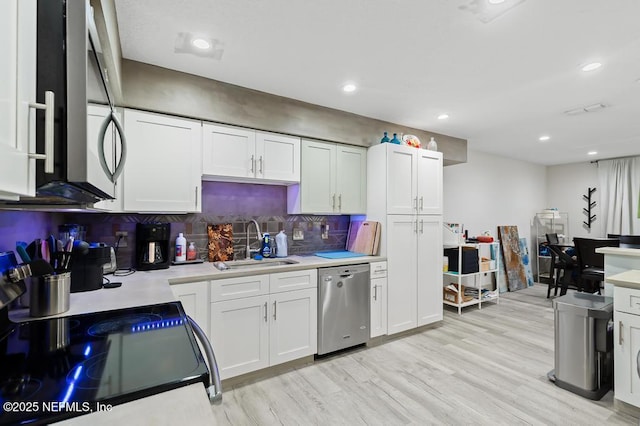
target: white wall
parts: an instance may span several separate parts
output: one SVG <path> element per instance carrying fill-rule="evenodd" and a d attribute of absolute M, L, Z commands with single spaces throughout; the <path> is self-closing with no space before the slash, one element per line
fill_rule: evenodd
<path fill-rule="evenodd" d="M 445 222 L 462 223 L 472 237 L 488 230 L 497 238 L 497 226 L 506 225 L 517 225 L 520 237 L 526 237 L 532 251 L 531 227 L 535 213 L 547 207 L 546 186 L 546 167 L 481 152 L 468 150 L 468 163 L 444 167 L 444 213 L 443 217 Z"/>
<path fill-rule="evenodd" d="M 568 213 L 569 237 L 584 237 L 597 238 L 604 237 L 602 220 L 599 218 L 600 206 L 598 187 L 597 163 L 585 162 L 547 167 L 547 185 L 546 189 L 547 195 L 546 207 L 556 207 L 559 211 Z M 591 214 L 596 214 L 596 220 L 592 223 L 591 230 L 587 229 L 583 224 L 587 217 L 583 210 L 587 205 L 583 198 L 589 187 L 597 188 L 592 197 L 597 203 Z"/>

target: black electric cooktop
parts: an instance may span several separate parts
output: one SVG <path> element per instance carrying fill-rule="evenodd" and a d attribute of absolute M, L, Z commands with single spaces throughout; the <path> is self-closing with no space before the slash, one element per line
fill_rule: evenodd
<path fill-rule="evenodd" d="M 197 382 L 209 383 L 209 373 L 180 303 L 169 303 L 15 324 L 0 341 L 0 424 L 37 424 L 48 423 L 100 410 L 108 410 L 111 406 Z"/>

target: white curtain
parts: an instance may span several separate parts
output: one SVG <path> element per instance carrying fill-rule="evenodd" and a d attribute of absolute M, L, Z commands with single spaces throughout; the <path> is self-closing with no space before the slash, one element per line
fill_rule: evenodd
<path fill-rule="evenodd" d="M 600 212 L 605 234 L 640 235 L 639 203 L 640 187 L 640 157 L 624 158 L 598 161 L 598 170 L 599 188 L 598 188 L 600 204 Z"/>

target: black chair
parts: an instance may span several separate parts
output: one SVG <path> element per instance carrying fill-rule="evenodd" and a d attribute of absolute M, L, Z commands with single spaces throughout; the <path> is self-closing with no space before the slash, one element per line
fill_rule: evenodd
<path fill-rule="evenodd" d="M 640 235 L 621 235 L 617 238 L 619 238 L 620 243 L 619 247 L 624 248 L 636 248 L 636 249 L 640 248 Z"/>
<path fill-rule="evenodd" d="M 550 278 L 547 294 L 547 298 L 550 298 L 551 289 L 554 288 L 554 296 L 557 296 L 558 288 L 561 288 L 560 295 L 566 294 L 568 288 L 572 281 L 573 271 L 577 269 L 577 261 L 565 251 L 563 247 L 555 244 L 548 244 L 547 246 L 551 255 L 551 265 L 549 274 Z"/>
<path fill-rule="evenodd" d="M 576 251 L 579 271 L 579 280 L 580 290 L 592 293 L 598 292 L 600 295 L 600 285 L 604 280 L 604 255 L 594 251 L 601 247 L 618 247 L 620 239 L 601 239 L 579 238 L 573 239 Z"/>
<path fill-rule="evenodd" d="M 547 242 L 550 245 L 555 245 L 559 244 L 559 238 L 557 233 L 552 233 L 548 234 L 545 234 Z"/>

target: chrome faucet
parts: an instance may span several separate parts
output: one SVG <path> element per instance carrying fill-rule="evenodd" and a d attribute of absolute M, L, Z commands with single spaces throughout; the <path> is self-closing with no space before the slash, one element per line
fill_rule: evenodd
<path fill-rule="evenodd" d="M 252 219 L 248 223 L 246 227 L 246 238 L 247 242 L 246 247 L 246 259 L 251 259 L 251 255 L 250 240 L 249 230 L 251 223 L 255 224 L 255 225 L 258 241 L 261 242 L 263 238 L 263 236 L 261 232 L 258 224 L 257 221 Z"/>

